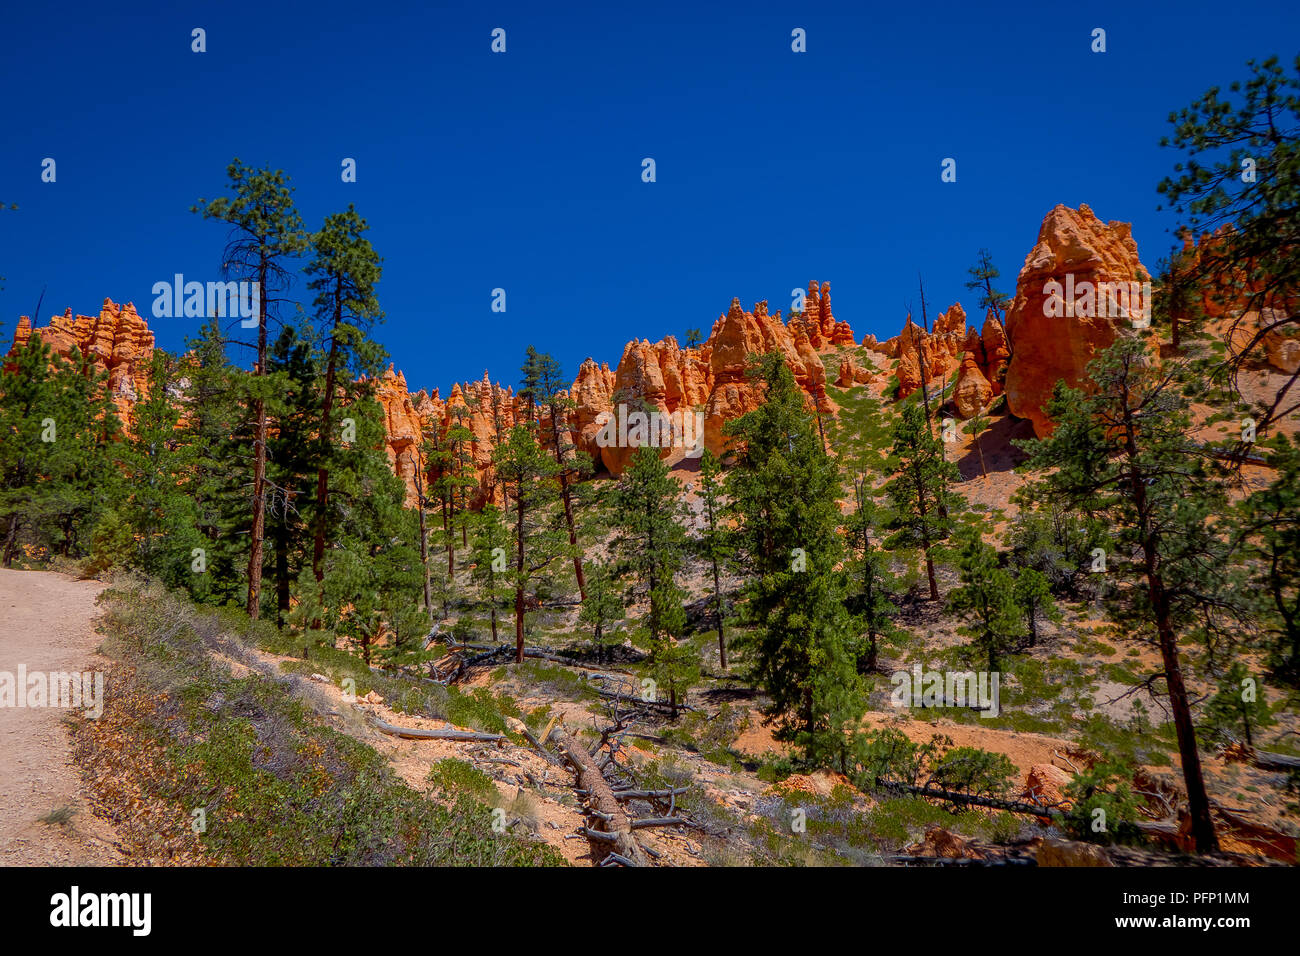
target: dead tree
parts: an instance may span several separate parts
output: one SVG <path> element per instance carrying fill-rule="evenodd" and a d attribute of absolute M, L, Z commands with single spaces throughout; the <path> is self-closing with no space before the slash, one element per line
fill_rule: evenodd
<path fill-rule="evenodd" d="M 633 835 L 632 821 L 616 797 L 592 755 L 558 724 L 551 732 L 548 739 L 557 747 L 574 769 L 579 787 L 586 792 L 586 806 L 587 824 L 582 831 L 590 843 L 592 860 L 595 865 L 603 865 L 607 857 L 614 853 L 629 865 L 641 866 L 649 864 L 648 858 Z"/>

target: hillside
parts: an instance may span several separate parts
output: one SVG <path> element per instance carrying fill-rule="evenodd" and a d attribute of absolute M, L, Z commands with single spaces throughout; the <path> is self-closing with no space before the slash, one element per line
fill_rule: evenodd
<path fill-rule="evenodd" d="M 1065 511 L 1021 494 L 1057 469 L 1031 465 L 1032 441 L 1053 435 L 1052 393 L 1059 383 L 1093 394 L 1092 363 L 1133 342 L 1142 368 L 1157 375 L 1194 359 L 1239 360 L 1235 398 L 1198 393 L 1188 405 L 1190 450 L 1228 457 L 1246 417 L 1276 397 L 1300 367 L 1296 338 L 1260 328 L 1259 314 L 1205 300 L 1197 312 L 1151 315 L 1151 279 L 1126 223 L 1100 221 L 1087 206 L 1049 211 L 1015 283 L 973 326 L 962 304 L 904 319 L 900 333 L 880 343 L 833 314 L 829 282 L 813 282 L 791 315 L 734 300 L 698 344 L 631 339 L 614 367 L 589 357 L 562 388 L 504 386 L 490 377 L 414 394 L 396 368 L 338 386 L 339 414 L 359 416 L 373 397 L 375 431 L 358 445 L 402 482 L 391 491 L 346 439 L 328 470 L 348 475 L 331 506 L 312 513 L 318 470 L 293 457 L 321 442 L 317 407 L 300 398 L 268 413 L 272 469 L 267 600 L 262 621 L 238 616 L 242 540 L 226 528 L 243 506 L 215 467 L 179 458 L 158 474 L 186 499 L 237 502 L 172 544 L 167 497 L 146 529 L 97 524 L 76 542 L 24 541 L 18 561 L 40 568 L 56 555 L 115 582 L 101 625 L 113 660 L 108 720 L 74 729 L 75 752 L 98 816 L 118 827 L 118 848 L 134 863 L 496 862 L 693 865 L 816 863 L 900 864 L 942 859 L 1046 865 L 1181 862 L 1199 846 L 1177 724 L 1168 710 L 1164 648 L 1150 624 L 1134 623 L 1141 579 L 1103 586 L 1094 555 L 1141 565 L 1110 538 L 1107 515 Z M 1208 707 L 1227 679 L 1213 639 L 1186 650 L 1186 691 L 1201 725 L 1201 769 L 1222 865 L 1296 862 L 1295 736 L 1300 730 L 1292 689 L 1268 676 L 1248 717 L 1260 739 L 1241 740 L 1231 717 Z M 805 545 L 844 609 L 852 603 L 853 671 L 862 711 L 843 719 L 857 751 L 809 760 L 810 730 L 794 732 L 761 673 L 763 621 L 731 614 L 763 596 L 752 569 L 768 560 L 773 583 L 802 573 Z M 105 300 L 98 316 L 62 314 L 42 328 L 20 319 L 5 371 L 15 377 L 38 341 L 103 386 L 108 404 L 122 422 L 119 447 L 182 450 L 215 407 L 201 393 L 206 358 L 182 355 L 160 391 L 153 334 L 134 306 Z M 476 835 L 460 848 L 403 838 L 393 854 L 315 845 L 346 824 L 354 788 L 373 785 L 394 803 L 364 825 L 409 827 L 435 820 Z M 713 563 L 716 507 L 727 505 L 722 527 L 743 531 L 764 514 L 813 506 L 829 505 L 782 526 L 797 555 L 788 570 L 761 549 Z M 762 432 L 735 432 L 762 412 L 781 422 L 790 452 L 766 511 L 745 513 L 734 475 L 750 475 Z M 935 540 L 897 544 L 909 422 L 926 426 L 915 442 L 944 487 L 920 492 L 921 534 L 931 534 L 926 495 L 944 523 Z M 183 831 L 187 808 L 199 803 L 214 826 L 261 814 L 281 836 L 303 827 L 303 845 L 291 854 L 273 840 Z M 986 604 L 1042 567 L 1055 576 L 992 648 Z M 1281 461 L 1250 455 L 1217 481 L 1225 506 L 1271 489 Z M 312 790 L 310 805 L 289 821 L 254 793 L 261 787 Z M 639 456 L 631 412 L 672 423 L 655 455 Z M 952 699 L 954 676 L 998 677 L 992 700 Z M 265 747 L 220 753 L 181 718 Z M 184 572 L 191 546 L 223 563 L 215 584 Z M 129 792 L 165 825 L 124 825 L 118 802 Z M 1270 650 L 1258 641 L 1241 649 L 1246 674 L 1272 674 Z M 1091 843 L 1085 816 L 1100 806 L 1123 821 Z M 132 740 L 139 760 L 129 768 L 105 760 L 116 739 Z M 934 673 L 941 687 L 899 702 L 896 689 Z M 1268 436 L 1295 436 L 1300 412 L 1273 421 Z M 217 795 L 196 782 L 224 772 L 239 782 Z M 1177 323 L 1206 330 L 1195 345 L 1171 341 Z M 677 555 L 643 537 L 666 531 L 682 540 Z M 245 441 L 235 419 L 216 425 L 221 440 Z M 801 678 L 814 685 L 833 669 L 825 657 Z M 187 742 L 183 760 L 158 742 L 177 733 Z M 823 539 L 798 524 L 806 518 L 836 525 Z M 146 567 L 136 555 L 158 544 L 161 563 Z M 9 524 L 8 558 L 17 555 L 20 524 Z M 1253 551 L 1238 568 L 1253 575 L 1263 560 Z M 290 350 L 275 360 L 297 375 Z"/>

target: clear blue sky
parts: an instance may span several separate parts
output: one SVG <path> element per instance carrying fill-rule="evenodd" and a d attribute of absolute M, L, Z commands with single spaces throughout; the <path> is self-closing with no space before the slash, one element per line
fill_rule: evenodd
<path fill-rule="evenodd" d="M 895 335 L 922 269 L 932 312 L 959 299 L 972 311 L 964 274 L 981 245 L 991 249 L 1009 292 L 1044 214 L 1056 203 L 1089 203 L 1101 218 L 1132 221 L 1144 262 L 1151 268 L 1173 241 L 1154 186 L 1177 158 L 1158 146 L 1169 111 L 1245 74 L 1244 60 L 1297 52 L 1300 8 L 1289 3 L 1105 2 L 1083 6 L 1055 3 L 752 3 L 545 4 L 314 2 L 6 4 L 0 18 L 4 148 L 0 153 L 0 199 L 21 208 L 0 213 L 0 333 L 5 339 L 47 286 L 41 320 L 65 308 L 94 313 L 105 296 L 149 310 L 157 280 L 218 278 L 224 229 L 188 212 L 197 197 L 221 194 L 231 157 L 289 172 L 308 226 L 352 201 L 372 225 L 371 239 L 386 261 L 379 295 L 388 317 L 377 333 L 414 388 L 442 386 L 483 374 L 515 385 L 526 344 L 555 353 L 571 376 L 586 355 L 615 364 L 626 340 L 708 328 L 734 296 L 789 310 L 790 290 L 813 278 L 831 282 L 835 309 L 859 334 Z M 197 320 L 150 319 L 162 347 L 179 349 Z M 358 183 L 340 182 L 341 158 L 357 158 Z M 1107 29 L 1107 53 L 1090 52 L 1092 28 Z M 57 183 L 40 182 L 42 158 L 57 159 Z M 207 53 L 190 52 L 193 27 L 207 29 Z M 957 159 L 957 183 L 939 181 L 944 157 Z M 495 27 L 507 29 L 507 53 L 489 51 Z M 507 289 L 507 313 L 489 311 L 495 287 Z M 790 51 L 794 27 L 807 30 L 807 53 Z M 657 183 L 641 182 L 642 158 L 657 162 Z"/>

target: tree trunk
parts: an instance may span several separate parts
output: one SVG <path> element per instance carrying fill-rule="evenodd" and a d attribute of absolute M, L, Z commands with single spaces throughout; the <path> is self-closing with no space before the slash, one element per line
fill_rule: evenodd
<path fill-rule="evenodd" d="M 574 769 L 578 786 L 586 792 L 589 811 L 588 829 L 610 834 L 609 840 L 590 837 L 592 863 L 598 865 L 612 851 L 636 865 L 645 865 L 649 862 L 633 835 L 631 821 L 621 803 L 617 799 L 588 751 L 561 726 L 557 726 L 549 735 L 548 740 L 553 741 Z"/>
<path fill-rule="evenodd" d="M 284 519 L 278 522 L 276 530 L 276 553 L 275 557 L 277 608 L 277 626 L 282 627 L 290 608 L 289 550 L 287 521 L 288 517 L 287 504 Z"/>
<path fill-rule="evenodd" d="M 323 443 L 330 440 L 331 417 L 334 398 L 337 360 L 337 331 L 342 319 L 341 275 L 336 278 L 334 323 L 327 363 L 322 410 L 320 437 Z M 323 580 L 323 559 L 326 533 L 325 516 L 328 503 L 328 469 L 322 465 L 318 468 L 316 501 L 315 532 L 313 548 L 313 572 L 318 583 Z"/>
<path fill-rule="evenodd" d="M 517 578 L 515 590 L 516 659 L 516 663 L 520 664 L 524 663 L 524 589 L 523 578 L 525 565 L 524 546 L 524 519 L 525 513 L 521 487 L 519 496 L 516 500 L 517 521 L 516 528 L 517 560 Z"/>
<path fill-rule="evenodd" d="M 718 562 L 716 556 L 712 560 L 712 570 L 714 587 L 715 609 L 717 620 L 718 643 L 720 655 L 720 666 L 723 671 L 727 671 L 728 665 L 727 651 L 725 641 L 722 608 L 722 600 L 720 586 L 720 575 Z"/>
<path fill-rule="evenodd" d="M 586 600 L 586 584 L 581 553 L 578 549 L 578 545 L 570 491 L 562 448 L 559 408 L 553 403 L 550 410 L 552 426 L 553 448 L 556 461 L 560 469 L 558 479 L 570 546 L 574 549 L 573 561 L 576 579 L 582 602 Z"/>
<path fill-rule="evenodd" d="M 418 529 L 420 538 L 420 549 L 423 572 L 423 593 L 428 621 L 432 624 L 433 616 L 427 533 L 425 501 L 423 490 L 423 482 L 418 461 L 415 461 L 413 455 L 413 476 L 416 484 L 417 500 Z"/>
<path fill-rule="evenodd" d="M 1125 420 L 1126 437 L 1125 449 L 1131 468 L 1130 485 L 1138 518 L 1146 581 L 1158 635 L 1187 794 L 1194 842 L 1198 853 L 1213 853 L 1220 850 L 1205 786 L 1188 697 L 1181 670 L 1176 637 L 1172 626 L 1170 603 L 1160 570 L 1156 534 L 1152 530 L 1144 478 L 1137 470 L 1136 426 L 1130 411 Z"/>
<path fill-rule="evenodd" d="M 14 557 L 16 553 L 16 539 L 20 524 L 20 519 L 16 516 L 11 516 L 4 546 L 3 563 L 5 568 L 11 568 Z"/>
<path fill-rule="evenodd" d="M 1215 853 L 1220 849 L 1214 828 L 1209 798 L 1205 787 L 1188 698 L 1182 675 L 1176 641 L 1166 613 L 1158 611 L 1157 626 L 1171 705 L 1174 717 L 1178 743 L 1192 823 L 1192 833 L 1198 853 Z M 1153 597 L 1164 590 L 1158 576 L 1148 581 Z"/>
<path fill-rule="evenodd" d="M 267 451 L 267 420 L 264 400 L 259 397 L 254 404 L 255 431 L 254 454 L 253 506 L 250 556 L 248 567 L 248 586 L 246 608 L 248 615 L 255 620 L 259 618 L 265 517 L 265 478 Z M 263 254 L 259 267 L 259 317 L 257 377 L 265 376 L 267 345 L 267 295 L 266 282 L 268 264 Z"/>

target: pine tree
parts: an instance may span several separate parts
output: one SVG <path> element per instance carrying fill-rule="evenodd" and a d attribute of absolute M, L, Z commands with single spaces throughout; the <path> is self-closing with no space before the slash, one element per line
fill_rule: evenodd
<path fill-rule="evenodd" d="M 366 337 L 370 325 L 383 316 L 374 289 L 382 274 L 382 261 L 363 234 L 370 228 L 350 203 L 346 212 L 328 215 L 320 231 L 311 238 L 314 257 L 304 270 L 312 278 L 307 287 L 317 293 L 314 303 L 317 318 L 328 331 L 323 392 L 320 404 L 318 436 L 319 445 L 315 505 L 312 568 L 318 582 L 323 576 L 322 562 L 326 543 L 329 488 L 328 458 L 336 443 L 331 418 L 340 389 L 347 395 L 361 376 L 372 380 L 382 367 L 383 349 Z"/>
<path fill-rule="evenodd" d="M 1086 392 L 1059 384 L 1046 410 L 1057 426 L 1050 438 L 1022 443 L 1031 456 L 1027 467 L 1043 475 L 1032 491 L 1038 499 L 1106 515 L 1112 543 L 1105 551 L 1108 577 L 1132 579 L 1137 586 L 1118 594 L 1129 599 L 1116 613 L 1129 613 L 1134 625 L 1154 628 L 1161 653 L 1192 820 L 1192 832 L 1198 852 L 1214 852 L 1218 845 L 1203 777 L 1179 647 L 1180 637 L 1208 638 L 1212 627 L 1217 638 L 1230 642 L 1236 619 L 1248 612 L 1228 574 L 1222 517 L 1226 509 L 1225 493 L 1210 464 L 1210 454 L 1194 440 L 1187 400 L 1178 391 L 1178 365 L 1154 366 L 1141 339 L 1123 337 L 1088 366 L 1092 387 Z"/>
<path fill-rule="evenodd" d="M 588 579 L 588 595 L 581 608 L 578 619 L 579 623 L 591 627 L 593 641 L 603 660 L 610 661 L 615 642 L 621 643 L 621 635 L 611 635 L 611 628 L 625 617 L 624 605 L 614 576 L 606 565 L 593 564 Z"/>
<path fill-rule="evenodd" d="M 109 450 L 121 427 L 108 393 L 107 378 L 74 348 L 67 361 L 52 353 L 35 332 L 24 347 L 11 353 L 0 367 L 0 526 L 4 534 L 3 563 L 10 568 L 24 538 L 61 554 L 72 555 L 78 551 L 78 530 L 93 528 L 98 517 L 114 500 L 119 480 L 111 466 Z"/>
<path fill-rule="evenodd" d="M 1240 661 L 1235 661 L 1220 680 L 1216 693 L 1207 703 L 1204 710 L 1204 723 L 1207 728 L 1223 737 L 1233 738 L 1239 731 L 1246 746 L 1254 748 L 1258 730 L 1276 724 L 1259 684 Z"/>
<path fill-rule="evenodd" d="M 258 319 L 256 378 L 266 377 L 269 323 L 279 302 L 277 294 L 286 288 L 292 276 L 287 264 L 307 250 L 308 239 L 294 205 L 287 177 L 282 171 L 254 170 L 235 158 L 227 169 L 233 196 L 199 201 L 192 211 L 231 225 L 231 237 L 223 254 L 224 272 L 238 281 L 256 282 Z M 259 616 L 262 574 L 266 500 L 267 401 L 274 397 L 274 388 L 263 382 L 250 384 L 251 416 L 254 425 L 252 506 L 246 611 L 254 620 Z"/>
<path fill-rule="evenodd" d="M 470 450 L 475 436 L 468 425 L 469 411 L 464 405 L 454 405 L 449 410 L 450 422 L 435 453 L 438 475 L 434 483 L 434 492 L 444 504 L 443 534 L 448 558 L 448 576 L 454 576 L 455 550 L 455 539 L 459 530 L 463 543 L 467 543 L 467 526 L 469 519 L 469 491 L 477 485 L 477 478 L 474 470 Z"/>
<path fill-rule="evenodd" d="M 534 402 L 541 408 L 538 416 L 539 428 L 545 428 L 547 434 L 538 438 L 550 447 L 556 462 L 560 494 L 573 560 L 575 576 L 581 600 L 586 600 L 586 585 L 581 550 L 578 543 L 574 512 L 573 484 L 592 471 L 590 456 L 574 447 L 568 427 L 568 415 L 577 405 L 568 394 L 558 361 L 548 353 L 539 354 L 530 346 L 525 368 L 525 382 L 521 394 L 526 391 L 530 403 Z"/>
<path fill-rule="evenodd" d="M 851 583 L 847 605 L 865 631 L 865 644 L 858 656 L 858 670 L 865 675 L 877 667 L 880 644 L 903 636 L 893 621 L 899 610 L 892 599 L 896 581 L 877 542 L 872 541 L 877 521 L 876 507 L 867 495 L 865 479 L 857 478 L 854 482 L 855 510 L 845 518 L 846 537 L 851 556 L 846 568 Z"/>
<path fill-rule="evenodd" d="M 1028 647 L 1036 647 L 1038 639 L 1038 619 L 1041 615 L 1052 621 L 1058 621 L 1062 618 L 1051 596 L 1050 584 L 1046 575 L 1034 568 L 1023 568 L 1016 574 L 1013 589 L 1014 600 L 1023 614 Z"/>
<path fill-rule="evenodd" d="M 429 563 L 427 512 L 429 501 L 427 494 L 427 467 L 422 453 L 425 446 L 423 441 L 407 451 L 413 483 L 416 491 L 416 509 L 419 546 L 423 579 L 423 601 L 429 624 L 433 623 L 433 604 L 431 574 Z"/>
<path fill-rule="evenodd" d="M 747 679 L 763 689 L 770 701 L 762 710 L 767 720 L 776 722 L 776 739 L 794 742 L 812 764 L 836 760 L 847 767 L 849 734 L 866 707 L 855 660 L 853 622 L 845 606 L 847 582 L 841 567 L 845 552 L 840 534 L 839 479 L 835 463 L 825 454 L 802 394 L 778 352 L 762 356 L 752 374 L 763 389 L 764 401 L 757 409 L 724 426 L 724 435 L 737 442 L 737 461 L 728 478 L 729 515 L 735 517 L 736 562 L 747 578 L 738 607 L 739 622 L 746 627 L 732 642 L 745 653 Z"/>
<path fill-rule="evenodd" d="M 1300 335 L 1300 312 L 1296 308 L 1300 277 L 1300 249 L 1295 226 L 1300 199 L 1300 57 L 1287 67 L 1274 56 L 1260 62 L 1248 60 L 1249 78 L 1224 89 L 1215 85 L 1191 105 L 1169 115 L 1173 135 L 1162 139 L 1161 145 L 1183 151 L 1187 155 L 1157 187 L 1191 234 L 1214 234 L 1214 240 L 1200 245 L 1193 268 L 1181 274 L 1193 292 L 1205 295 L 1235 317 L 1226 333 L 1240 344 L 1219 370 L 1233 384 L 1244 362 L 1262 357 L 1268 338 Z M 1297 376 L 1288 376 L 1260 416 L 1260 432 L 1300 407 L 1293 390 Z M 1247 315 L 1259 318 L 1257 327 L 1243 328 Z"/>
<path fill-rule="evenodd" d="M 1002 656 L 1013 649 L 1016 639 L 1024 633 L 1025 626 L 1021 609 L 1016 600 L 1013 575 L 999 566 L 996 549 L 984 543 L 977 530 L 963 527 L 955 536 L 957 564 L 961 585 L 949 595 L 949 607 L 971 623 L 958 628 L 959 633 L 969 637 L 974 648 L 986 657 L 988 672 L 999 672 Z"/>
<path fill-rule="evenodd" d="M 949 490 L 950 483 L 960 478 L 956 465 L 945 460 L 941 443 L 932 433 L 921 410 L 915 403 L 904 405 L 894 431 L 892 452 L 884 468 L 895 476 L 883 487 L 892 509 L 884 525 L 893 532 L 884 542 L 885 549 L 918 548 L 924 558 L 931 600 L 939 601 L 934 555 L 937 545 L 950 535 L 953 525 L 951 513 L 960 503 L 960 498 Z"/>
<path fill-rule="evenodd" d="M 492 643 L 497 643 L 498 608 L 514 592 L 508 574 L 508 557 L 512 542 L 510 532 L 504 523 L 502 511 L 495 504 L 487 503 L 473 518 L 474 566 L 471 578 L 480 585 L 480 599 L 489 610 Z"/>
<path fill-rule="evenodd" d="M 493 463 L 506 499 L 505 510 L 512 534 L 512 555 L 507 578 L 514 591 L 514 608 L 516 631 L 516 663 L 524 663 L 524 646 L 525 593 L 556 559 L 567 553 L 563 529 L 556 529 L 549 511 L 557 496 L 555 461 L 536 443 L 533 430 L 525 424 L 518 424 L 511 429 L 504 444 L 493 450 Z"/>
<path fill-rule="evenodd" d="M 980 463 L 982 477 L 987 481 L 988 473 L 982 450 L 981 436 L 988 426 L 988 418 L 982 410 L 970 418 L 963 430 L 972 437 Z"/>
<path fill-rule="evenodd" d="M 194 506 L 196 527 L 206 547 L 204 576 L 193 581 L 203 592 L 191 591 L 194 597 L 220 604 L 235 603 L 247 595 L 243 561 L 248 505 L 245 470 L 252 467 L 251 431 L 243 427 L 248 398 L 242 384 L 249 378 L 230 366 L 219 324 L 215 318 L 201 328 L 198 337 L 188 340 L 186 353 L 180 358 L 178 374 L 189 383 L 181 391 L 182 416 L 177 428 L 177 445 L 186 449 L 186 468 L 176 478 L 181 489 Z"/>
<path fill-rule="evenodd" d="M 615 532 L 612 548 L 619 559 L 617 570 L 619 577 L 632 579 L 634 593 L 646 597 L 650 602 L 646 623 L 653 639 L 659 639 L 671 630 L 664 623 L 665 615 L 673 613 L 660 599 L 673 593 L 670 585 L 681 568 L 686 544 L 685 529 L 679 520 L 678 487 L 655 447 L 643 446 L 635 450 L 628 467 L 610 496 Z"/>
<path fill-rule="evenodd" d="M 728 660 L 724 624 L 727 612 L 721 580 L 721 567 L 729 561 L 733 552 L 725 527 L 720 525 L 724 505 L 721 480 L 721 464 L 717 457 L 706 449 L 701 456 L 699 492 L 703 516 L 703 525 L 698 543 L 698 552 L 710 569 L 712 584 L 711 602 L 717 633 L 721 669 L 725 672 L 728 667 Z"/>
<path fill-rule="evenodd" d="M 679 646 L 687 625 L 684 607 L 685 594 L 675 580 L 682 566 L 686 547 L 686 531 L 681 522 L 680 490 L 656 447 L 638 447 L 610 497 L 615 531 L 612 548 L 618 556 L 617 575 L 633 580 L 629 596 L 645 596 L 649 606 L 644 620 L 647 636 L 645 643 L 654 680 L 667 688 L 674 719 L 679 701 L 694 680 L 688 649 Z"/>
<path fill-rule="evenodd" d="M 976 264 L 967 270 L 971 277 L 965 284 L 966 289 L 980 293 L 978 309 L 992 312 L 1005 333 L 1004 311 L 1010 306 L 1011 298 L 994 288 L 993 282 L 1000 278 L 1000 272 L 993 263 L 991 254 L 988 249 L 981 248 L 977 256 Z"/>
<path fill-rule="evenodd" d="M 1053 592 L 1081 595 L 1080 580 L 1095 576 L 1090 572 L 1093 551 L 1107 542 L 1103 520 L 1081 515 L 1066 507 L 1048 502 L 1038 507 L 1024 492 L 1016 492 L 1011 501 L 1020 507 L 1005 537 L 1010 564 L 1019 569 L 1033 569 L 1044 575 Z"/>
<path fill-rule="evenodd" d="M 182 586 L 199 599 L 207 595 L 211 578 L 206 564 L 210 543 L 198 530 L 198 508 L 180 480 L 192 470 L 195 448 L 180 439 L 179 365 L 175 359 L 159 348 L 151 356 L 144 394 L 134 407 L 132 433 L 114 448 L 117 467 L 124 481 L 124 495 L 113 511 L 114 520 L 121 520 L 132 542 L 128 562 L 172 586 Z"/>
<path fill-rule="evenodd" d="M 1273 674 L 1291 687 L 1300 687 L 1300 442 L 1280 433 L 1268 442 L 1267 451 L 1274 478 L 1270 484 L 1245 498 L 1237 508 L 1237 525 L 1234 529 L 1235 546 L 1250 560 L 1252 592 L 1258 597 L 1258 615 L 1262 622 L 1268 644 L 1269 663 Z"/>
<path fill-rule="evenodd" d="M 330 473 L 331 498 L 337 505 L 340 517 L 331 547 L 326 548 L 323 579 L 316 585 L 313 576 L 299 575 L 298 581 L 317 588 L 321 596 L 318 611 L 322 629 L 337 632 L 356 650 L 366 664 L 379 660 L 394 666 L 405 666 L 420 660 L 418 644 L 428 628 L 427 616 L 417 603 L 423 580 L 416 515 L 404 507 L 405 484 L 393 474 L 385 454 L 384 410 L 374 399 L 362 399 L 346 409 L 356 428 L 356 440 L 340 449 Z"/>
<path fill-rule="evenodd" d="M 310 540 L 315 508 L 313 492 L 323 446 L 317 439 L 324 396 L 319 389 L 320 371 L 311 347 L 292 327 L 283 327 L 268 355 L 268 379 L 277 382 L 274 397 L 266 405 L 269 418 L 275 423 L 274 433 L 268 433 L 266 482 L 267 496 L 266 528 L 273 547 L 266 563 L 275 585 L 276 624 L 282 625 L 290 607 L 291 589 L 302 563 L 310 560 Z"/>
<path fill-rule="evenodd" d="M 541 400 L 540 390 L 541 386 L 539 361 L 541 357 L 534 346 L 528 345 L 526 351 L 525 361 L 521 369 L 521 385 L 517 397 L 525 402 L 527 410 L 525 419 L 535 426 L 538 418 L 538 406 Z"/>

